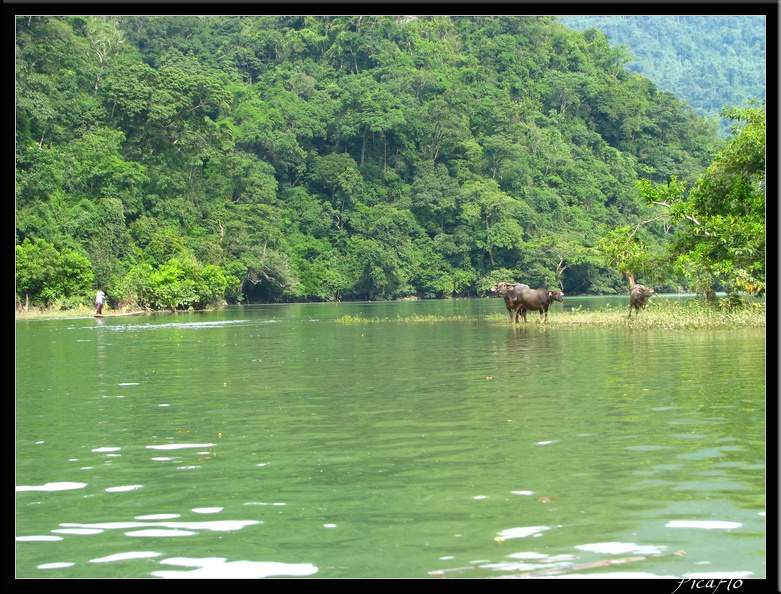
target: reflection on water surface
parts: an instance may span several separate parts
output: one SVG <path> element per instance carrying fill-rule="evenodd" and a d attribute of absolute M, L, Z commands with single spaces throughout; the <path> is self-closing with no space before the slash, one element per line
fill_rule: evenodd
<path fill-rule="evenodd" d="M 647 577 L 765 577 L 765 354 L 763 329 L 675 332 L 510 326 L 484 318 L 503 304 L 488 299 L 372 304 L 323 304 L 234 308 L 206 314 L 123 319 L 17 322 L 16 405 L 16 577 L 23 577 Z M 452 315 L 467 315 L 468 321 L 334 324 L 340 316 Z"/>

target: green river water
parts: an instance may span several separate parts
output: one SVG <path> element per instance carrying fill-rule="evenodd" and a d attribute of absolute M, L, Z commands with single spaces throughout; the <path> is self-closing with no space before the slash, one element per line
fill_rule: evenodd
<path fill-rule="evenodd" d="M 514 325 L 487 316 L 505 309 L 498 299 L 384 303 L 303 304 L 233 307 L 210 313 L 16 321 L 15 577 L 19 578 L 302 578 L 687 577 L 764 578 L 766 570 L 765 328 L 674 331 Z M 339 323 L 342 315 L 391 318 L 418 314 L 462 317 L 428 322 Z M 606 300 L 573 298 L 551 307 L 551 318 L 570 307 L 601 305 Z"/>

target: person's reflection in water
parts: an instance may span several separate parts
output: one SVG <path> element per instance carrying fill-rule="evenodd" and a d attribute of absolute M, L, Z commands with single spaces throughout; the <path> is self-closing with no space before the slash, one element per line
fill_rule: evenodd
<path fill-rule="evenodd" d="M 97 360 L 96 376 L 100 378 L 99 385 L 99 397 L 107 397 L 107 388 L 105 380 L 106 374 L 106 363 L 107 357 L 105 339 L 104 334 L 108 331 L 101 328 L 105 326 L 106 320 L 97 316 L 95 319 L 97 329 L 96 334 L 96 362 Z"/>

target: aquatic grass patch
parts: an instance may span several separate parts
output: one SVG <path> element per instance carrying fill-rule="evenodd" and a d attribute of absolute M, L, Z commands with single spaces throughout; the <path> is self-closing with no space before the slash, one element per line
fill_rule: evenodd
<path fill-rule="evenodd" d="M 546 324 L 551 327 L 582 326 L 612 328 L 653 329 L 678 330 L 747 327 L 766 327 L 765 305 L 756 303 L 732 309 L 716 308 L 697 302 L 681 303 L 663 299 L 652 302 L 636 316 L 634 310 L 631 319 L 628 315 L 629 307 L 613 307 L 607 305 L 597 310 L 585 310 L 579 309 L 562 312 L 550 312 Z M 541 324 L 540 320 L 532 323 Z"/>
<path fill-rule="evenodd" d="M 596 310 L 576 310 L 550 313 L 546 324 L 552 327 L 561 326 L 581 326 L 616 328 L 685 330 L 694 329 L 747 327 L 766 327 L 765 305 L 757 303 L 731 309 L 716 308 L 697 302 L 691 302 L 684 304 L 664 299 L 655 301 L 650 304 L 636 316 L 633 311 L 632 318 L 628 316 L 629 307 L 612 307 L 608 305 Z"/>
<path fill-rule="evenodd" d="M 581 326 L 611 328 L 685 330 L 692 329 L 766 327 L 765 305 L 758 303 L 732 308 L 713 307 L 699 302 L 680 303 L 664 299 L 660 299 L 652 302 L 636 316 L 628 317 L 628 307 L 613 307 L 607 305 L 597 310 L 584 310 L 580 308 L 568 311 L 550 311 L 547 321 L 543 322 L 536 316 L 529 315 L 525 327 L 546 326 L 552 328 Z M 433 315 L 417 315 L 389 317 L 369 317 L 346 315 L 334 320 L 341 324 L 399 323 L 479 322 L 500 325 L 511 325 L 504 310 L 482 316 L 471 316 L 455 314 L 443 316 Z M 525 326 L 520 321 L 516 326 Z"/>

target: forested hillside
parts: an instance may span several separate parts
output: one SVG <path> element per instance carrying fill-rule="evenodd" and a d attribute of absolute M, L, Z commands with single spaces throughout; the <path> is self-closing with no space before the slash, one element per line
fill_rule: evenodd
<path fill-rule="evenodd" d="M 766 92 L 766 17 L 761 15 L 696 16 L 560 16 L 561 23 L 580 32 L 593 27 L 604 33 L 612 46 L 624 46 L 632 58 L 626 65 L 628 71 L 642 74 L 655 82 L 660 89 L 666 90 L 689 102 L 697 112 L 711 119 L 719 119 L 721 136 L 729 135 L 730 120 L 719 117 L 722 107 L 746 107 L 747 102 L 755 99 L 764 100 Z"/>
<path fill-rule="evenodd" d="M 617 228 L 629 228 L 650 254 L 665 250 L 676 234 L 644 196 L 637 182 L 694 184 L 724 147 L 714 125 L 672 94 L 626 68 L 629 57 L 597 31 L 576 32 L 551 17 L 277 16 L 67 17 L 16 17 L 16 219 L 17 301 L 64 306 L 88 302 L 95 288 L 103 287 L 112 302 L 174 309 L 229 302 L 479 296 L 496 281 L 513 279 L 535 286 L 563 287 L 567 294 L 625 292 L 626 280 L 604 250 L 604 237 Z M 645 268 L 660 290 L 690 289 L 690 279 L 668 267 Z"/>

